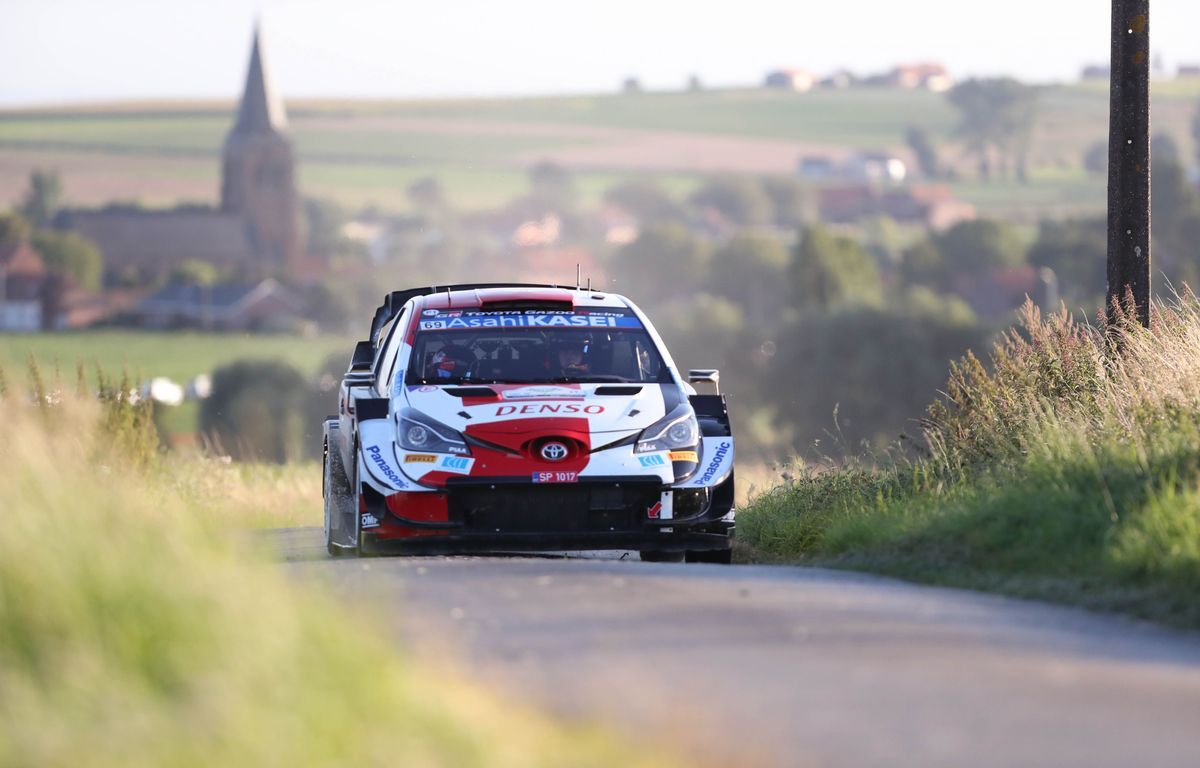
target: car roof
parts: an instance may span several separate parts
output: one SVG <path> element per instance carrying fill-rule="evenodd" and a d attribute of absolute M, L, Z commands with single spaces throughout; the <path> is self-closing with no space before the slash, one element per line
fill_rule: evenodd
<path fill-rule="evenodd" d="M 569 304 L 573 307 L 594 307 L 623 308 L 630 305 L 624 297 L 615 294 L 565 288 L 518 286 L 497 286 L 484 288 L 445 291 L 427 295 L 417 298 L 419 308 L 430 309 L 484 309 L 489 305 L 508 305 L 526 303 L 534 304 L 541 303 Z"/>

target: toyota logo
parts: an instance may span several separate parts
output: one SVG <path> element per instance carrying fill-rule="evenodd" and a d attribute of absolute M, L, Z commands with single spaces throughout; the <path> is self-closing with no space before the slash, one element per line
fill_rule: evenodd
<path fill-rule="evenodd" d="M 568 454 L 568 450 L 567 446 L 559 442 L 548 442 L 541 447 L 540 452 L 541 456 L 546 460 L 552 462 L 556 462 L 561 461 L 566 458 Z"/>

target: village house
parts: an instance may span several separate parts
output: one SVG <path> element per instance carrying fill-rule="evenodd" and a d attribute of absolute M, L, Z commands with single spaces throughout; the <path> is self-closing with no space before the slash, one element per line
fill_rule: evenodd
<path fill-rule="evenodd" d="M 907 164 L 900 158 L 885 152 L 858 152 L 839 160 L 830 155 L 804 155 L 797 161 L 797 176 L 807 181 L 819 182 L 824 181 L 847 181 L 898 184 L 904 182 L 908 174 Z"/>
<path fill-rule="evenodd" d="M 269 331 L 294 329 L 303 311 L 303 301 L 272 277 L 254 283 L 232 283 L 210 286 L 182 283 L 171 283 L 140 302 L 133 311 L 138 324 L 146 328 L 163 329 L 193 328 L 209 330 Z"/>
<path fill-rule="evenodd" d="M 887 83 L 893 87 L 897 88 L 913 90 L 921 88 L 938 93 L 950 90 L 954 86 L 954 81 L 942 64 L 934 62 L 913 63 L 896 66 L 887 77 Z"/>
<path fill-rule="evenodd" d="M 919 224 L 938 231 L 947 229 L 960 222 L 977 218 L 976 210 L 972 204 L 956 199 L 948 186 L 936 184 L 924 184 L 882 189 L 872 184 L 858 184 L 825 187 L 818 191 L 818 203 L 821 219 L 835 223 L 854 223 L 873 216 L 886 216 L 899 222 Z"/>
<path fill-rule="evenodd" d="M 767 74 L 764 80 L 764 87 L 787 90 L 797 92 L 806 92 L 812 89 L 817 79 L 811 73 L 803 69 L 788 68 L 773 71 Z"/>
<path fill-rule="evenodd" d="M 0 245 L 0 332 L 31 332 L 85 328 L 109 317 L 132 303 L 129 291 L 117 291 L 103 295 L 91 292 L 77 285 L 69 275 L 48 270 L 43 260 L 28 240 Z"/>
<path fill-rule="evenodd" d="M 48 277 L 42 260 L 26 239 L 6 245 L 0 242 L 0 332 L 36 332 L 46 327 L 46 301 L 48 290 Z"/>

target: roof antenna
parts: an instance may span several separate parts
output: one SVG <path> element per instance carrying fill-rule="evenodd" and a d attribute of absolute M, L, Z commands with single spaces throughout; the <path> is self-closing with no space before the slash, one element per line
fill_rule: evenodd
<path fill-rule="evenodd" d="M 592 279 L 590 275 L 587 280 L 587 290 L 590 292 L 592 289 Z"/>
<path fill-rule="evenodd" d="M 581 290 L 581 270 L 580 265 L 577 261 L 576 270 L 576 289 L 577 291 Z"/>

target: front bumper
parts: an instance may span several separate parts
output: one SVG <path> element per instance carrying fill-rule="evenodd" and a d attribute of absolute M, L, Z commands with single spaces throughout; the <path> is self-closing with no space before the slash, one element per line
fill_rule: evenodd
<path fill-rule="evenodd" d="M 366 548 L 367 552 L 439 555 L 473 553 L 570 551 L 593 550 L 651 550 L 656 552 L 717 551 L 729 549 L 733 528 L 731 524 L 725 532 L 653 532 L 641 534 L 623 533 L 610 533 L 566 534 L 555 532 L 515 534 L 511 533 L 458 532 L 435 536 L 384 538 L 377 534 L 367 534 Z"/>
<path fill-rule="evenodd" d="M 492 478 L 484 480 L 465 478 L 449 483 L 443 492 L 411 494 L 399 493 L 385 498 L 364 488 L 364 510 L 379 524 L 365 533 L 373 542 L 402 541 L 406 551 L 440 552 L 514 550 L 613 549 L 650 549 L 665 551 L 727 549 L 733 525 L 709 492 L 665 487 L 657 479 L 627 478 L 589 478 L 587 482 L 560 484 L 531 484 L 528 480 Z M 659 515 L 664 506 L 683 513 L 672 518 Z M 669 493 L 675 501 L 671 505 L 660 504 Z"/>

